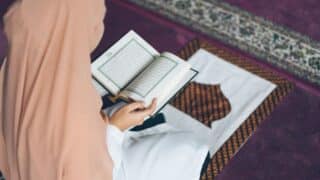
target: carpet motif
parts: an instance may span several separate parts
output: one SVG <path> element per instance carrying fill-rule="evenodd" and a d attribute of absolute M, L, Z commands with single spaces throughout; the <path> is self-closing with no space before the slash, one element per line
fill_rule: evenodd
<path fill-rule="evenodd" d="M 309 38 L 278 25 L 272 23 L 226 3 L 218 0 L 204 0 L 200 1 L 186 0 L 129 0 L 148 9 L 164 15 L 172 20 L 186 25 L 220 40 L 237 47 L 277 66 L 300 77 L 320 85 L 320 44 L 309 39 Z"/>
<path fill-rule="evenodd" d="M 172 102 L 171 104 L 178 109 L 185 113 L 190 115 L 190 116 L 199 120 L 204 124 L 209 127 L 211 127 L 211 123 L 216 120 L 218 120 L 226 116 L 231 110 L 231 106 L 229 101 L 224 95 L 220 88 L 220 85 L 210 85 L 202 84 L 194 82 L 191 82 Z"/>

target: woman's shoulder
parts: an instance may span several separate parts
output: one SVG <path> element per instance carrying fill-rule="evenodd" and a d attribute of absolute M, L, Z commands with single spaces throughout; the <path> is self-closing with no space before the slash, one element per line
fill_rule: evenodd
<path fill-rule="evenodd" d="M 98 23 L 102 22 L 104 16 L 105 10 L 104 0 L 21 0 L 16 2 L 13 6 L 11 6 L 6 15 L 5 22 L 6 28 L 13 30 L 22 31 L 17 33 L 28 31 L 29 36 L 34 38 L 33 41 L 40 43 L 47 40 L 52 36 L 54 32 L 67 32 L 80 34 L 83 32 L 90 33 L 94 32 L 89 28 L 94 28 Z"/>
<path fill-rule="evenodd" d="M 81 18 L 83 22 L 87 19 L 94 18 L 95 14 L 99 13 L 105 8 L 104 4 L 104 0 L 22 0 L 21 6 L 23 15 L 27 22 L 38 27 L 40 22 L 46 26 L 56 21 L 60 20 L 64 20 L 72 18 Z"/>

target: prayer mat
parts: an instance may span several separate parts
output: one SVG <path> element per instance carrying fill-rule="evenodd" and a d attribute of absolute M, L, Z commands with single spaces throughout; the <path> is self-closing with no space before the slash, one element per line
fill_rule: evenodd
<path fill-rule="evenodd" d="M 273 72 L 262 68 L 257 65 L 250 62 L 246 59 L 236 54 L 220 48 L 198 39 L 196 39 L 188 43 L 178 54 L 182 59 L 187 59 L 193 55 L 199 48 L 206 50 L 230 63 L 231 63 L 271 82 L 278 86 L 273 91 L 258 107 L 233 134 L 213 156 L 210 163 L 208 165 L 206 172 L 202 175 L 201 180 L 212 180 L 219 174 L 229 161 L 263 121 L 270 115 L 275 108 L 293 89 L 294 85 L 285 79 Z M 202 90 L 212 91 L 217 94 L 219 94 L 220 89 L 208 86 L 201 87 L 201 85 L 191 83 L 182 93 L 178 94 L 176 98 L 172 100 L 171 104 L 202 122 L 203 124 L 208 125 L 210 117 L 206 111 L 201 110 L 189 110 L 194 106 L 191 102 L 191 99 L 186 99 L 186 94 L 191 92 L 196 86 L 201 89 L 202 94 L 207 94 Z M 217 115 L 211 115 L 215 117 L 219 117 L 219 113 L 221 113 L 221 117 L 228 112 L 223 108 L 229 108 L 224 99 L 218 100 L 212 100 L 217 97 L 206 97 L 206 95 L 200 95 L 201 98 L 210 98 L 212 99 L 210 106 L 225 106 L 222 108 L 216 108 L 215 111 L 210 112 Z M 194 113 L 197 112 L 204 112 L 205 116 L 201 113 Z M 196 94 L 197 89 L 192 92 Z"/>

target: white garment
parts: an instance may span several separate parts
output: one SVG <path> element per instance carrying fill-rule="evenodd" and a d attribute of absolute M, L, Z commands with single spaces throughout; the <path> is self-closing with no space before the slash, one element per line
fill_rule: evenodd
<path fill-rule="evenodd" d="M 127 132 L 123 133 L 116 127 L 110 124 L 107 128 L 107 135 L 109 152 L 114 163 L 113 176 L 113 180 L 175 180 L 179 179 L 188 180 L 200 180 L 200 172 L 209 149 L 201 140 L 195 138 L 194 134 L 190 132 L 182 131 L 176 129 L 164 123 L 161 131 L 157 130 L 153 131 L 153 133 Z M 150 131 L 151 128 L 144 131 Z"/>

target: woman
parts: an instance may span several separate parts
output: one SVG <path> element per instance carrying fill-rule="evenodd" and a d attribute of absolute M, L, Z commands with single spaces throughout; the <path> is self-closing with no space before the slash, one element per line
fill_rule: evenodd
<path fill-rule="evenodd" d="M 0 140 L 0 168 L 7 180 L 73 180 L 77 179 L 109 180 L 118 178 L 116 174 L 120 174 L 119 179 L 123 176 L 118 171 L 127 171 L 127 169 L 116 168 L 115 164 L 123 164 L 125 159 L 119 155 L 118 150 L 112 151 L 111 149 L 121 148 L 122 142 L 123 130 L 135 125 L 142 123 L 143 119 L 154 111 L 156 103 L 155 99 L 150 107 L 144 107 L 143 103 L 137 102 L 125 106 L 108 118 L 103 116 L 100 110 L 102 104 L 101 99 L 91 82 L 90 61 L 90 53 L 97 45 L 103 33 L 103 19 L 106 11 L 103 0 L 17 0 L 6 13 L 4 18 L 5 30 L 10 47 L 7 60 L 1 69 L 1 105 Z M 108 137 L 106 139 L 106 129 Z"/>

